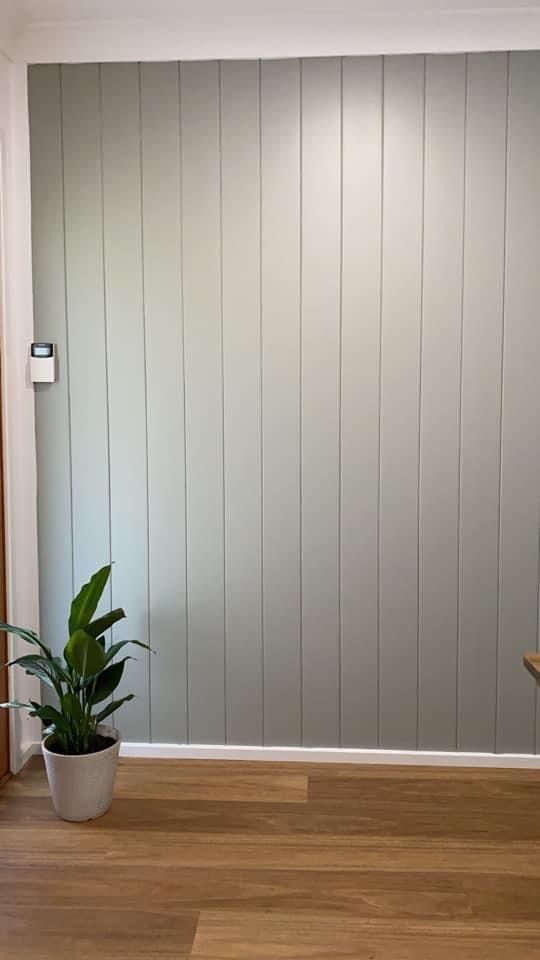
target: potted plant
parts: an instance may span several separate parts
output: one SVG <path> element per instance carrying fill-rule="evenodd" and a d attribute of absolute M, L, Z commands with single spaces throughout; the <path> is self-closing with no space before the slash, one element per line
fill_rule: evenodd
<path fill-rule="evenodd" d="M 130 642 L 150 650 L 147 645 L 138 641 L 120 641 L 107 648 L 104 634 L 126 615 L 120 608 L 92 620 L 111 573 L 111 564 L 97 571 L 82 588 L 71 604 L 68 626 L 69 637 L 63 652 L 63 659 L 55 656 L 46 644 L 31 630 L 0 623 L 0 630 L 12 633 L 38 648 L 38 652 L 26 654 L 10 662 L 8 666 L 18 665 L 52 690 L 56 704 L 17 701 L 1 704 L 5 708 L 27 708 L 31 716 L 38 716 L 44 725 L 42 749 L 54 807 L 59 817 L 71 821 L 83 821 L 97 818 L 106 812 L 111 804 L 120 745 L 120 736 L 117 730 L 103 721 L 135 695 L 128 694 L 116 700 L 110 699 L 122 679 L 126 662 L 134 658 L 126 656 L 114 663 L 116 655 Z"/>

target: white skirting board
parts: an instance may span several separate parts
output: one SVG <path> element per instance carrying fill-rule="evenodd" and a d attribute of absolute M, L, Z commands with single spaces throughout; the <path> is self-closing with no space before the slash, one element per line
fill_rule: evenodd
<path fill-rule="evenodd" d="M 21 745 L 15 757 L 14 757 L 12 752 L 10 767 L 12 774 L 16 774 L 24 767 L 31 757 L 41 752 L 41 746 L 40 742 L 24 741 Z"/>
<path fill-rule="evenodd" d="M 520 768 L 540 768 L 540 755 L 524 754 L 506 754 L 428 751 L 411 751 L 376 749 L 324 748 L 295 747 L 212 745 L 140 743 L 127 742 L 122 744 L 120 753 L 123 757 L 218 760 L 323 763 L 378 764 L 438 766 Z"/>
<path fill-rule="evenodd" d="M 170 744 L 126 742 L 121 745 L 120 756 L 125 757 L 153 759 L 216 760 L 322 763 L 383 764 L 422 766 L 476 767 L 481 768 L 525 768 L 540 769 L 540 755 L 526 754 L 501 754 L 473 752 L 414 751 L 374 749 L 322 748 L 262 746 Z M 40 743 L 25 745 L 25 762 L 32 755 L 40 752 Z"/>

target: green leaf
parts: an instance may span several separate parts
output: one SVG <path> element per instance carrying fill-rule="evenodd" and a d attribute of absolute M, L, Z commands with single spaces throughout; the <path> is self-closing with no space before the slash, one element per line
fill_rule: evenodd
<path fill-rule="evenodd" d="M 6 623 L 0 622 L 0 631 L 9 633 L 19 637 L 29 643 L 40 648 L 48 659 L 52 659 L 52 651 L 43 643 L 35 632 L 28 629 L 14 626 Z"/>
<path fill-rule="evenodd" d="M 108 706 L 93 718 L 97 723 L 101 722 L 108 716 L 120 708 L 121 705 L 126 702 L 134 699 L 134 694 L 130 694 L 116 701 L 112 701 Z"/>
<path fill-rule="evenodd" d="M 10 662 L 8 666 L 18 665 L 24 668 L 27 674 L 34 676 L 54 689 L 58 692 L 62 679 L 57 666 L 54 662 L 38 655 L 25 655 Z"/>
<path fill-rule="evenodd" d="M 84 715 L 84 712 L 78 697 L 73 692 L 67 692 L 62 698 L 61 703 L 62 711 L 64 715 L 70 718 L 77 724 L 81 721 Z"/>
<path fill-rule="evenodd" d="M 111 565 L 109 564 L 100 569 L 93 575 L 88 583 L 84 584 L 79 593 L 72 602 L 69 620 L 69 631 L 70 637 L 78 630 L 85 627 L 89 624 L 103 593 L 111 572 Z"/>
<path fill-rule="evenodd" d="M 74 632 L 65 647 L 64 655 L 68 664 L 80 677 L 85 678 L 97 674 L 106 665 L 105 653 L 98 641 L 80 628 Z"/>
<path fill-rule="evenodd" d="M 36 716 L 40 718 L 43 723 L 49 725 L 54 724 L 55 728 L 64 733 L 69 733 L 70 729 L 68 720 L 62 713 L 55 708 L 49 705 L 40 706 L 36 704 L 34 709 L 30 712 L 30 716 Z"/>
<path fill-rule="evenodd" d="M 105 632 L 117 622 L 125 617 L 126 615 L 123 609 L 118 608 L 91 622 L 86 625 L 85 629 L 88 634 L 97 638 L 101 634 Z"/>
<path fill-rule="evenodd" d="M 30 704 L 26 703 L 23 703 L 19 701 L 11 701 L 9 702 L 0 703 L 0 708 L 5 709 L 18 709 L 22 708 L 31 709 Z"/>
<path fill-rule="evenodd" d="M 104 636 L 100 636 L 102 637 L 97 637 L 97 640 L 104 651 L 105 649 L 106 642 Z"/>
<path fill-rule="evenodd" d="M 24 668 L 30 667 L 36 664 L 40 665 L 45 670 L 46 670 L 51 678 L 56 678 L 59 683 L 63 681 L 68 682 L 69 678 L 65 671 L 61 660 L 57 657 L 50 659 L 37 654 L 28 654 L 14 659 L 6 664 L 7 667 L 18 665 Z"/>
<path fill-rule="evenodd" d="M 133 658 L 127 657 L 117 663 L 111 665 L 101 672 L 96 679 L 95 688 L 93 693 L 89 697 L 92 706 L 108 698 L 116 689 L 122 678 L 126 661 Z"/>
<path fill-rule="evenodd" d="M 53 657 L 52 662 L 55 666 L 59 676 L 63 682 L 67 683 L 71 683 L 71 678 L 65 669 L 63 661 L 60 657 Z"/>
<path fill-rule="evenodd" d="M 149 645 L 139 641 L 124 640 L 111 645 L 111 646 L 106 652 L 106 663 L 109 663 L 123 647 L 131 643 L 147 650 L 153 652 Z"/>

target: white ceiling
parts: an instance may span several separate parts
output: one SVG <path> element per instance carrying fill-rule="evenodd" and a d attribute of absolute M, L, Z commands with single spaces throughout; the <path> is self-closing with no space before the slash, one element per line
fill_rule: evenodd
<path fill-rule="evenodd" d="M 335 17 L 368 14 L 381 14 L 390 13 L 403 15 L 420 12 L 513 11 L 540 8 L 540 0 L 17 0 L 16 4 L 26 22 L 38 22 L 111 19 L 174 19 L 193 16 L 234 16 L 265 17 L 280 16 L 284 13 L 295 19 L 331 14 Z"/>
<path fill-rule="evenodd" d="M 61 62 L 68 61 L 241 58 L 425 52 L 441 52 L 540 48 L 540 0 L 0 0 L 0 49 L 25 62 Z"/>

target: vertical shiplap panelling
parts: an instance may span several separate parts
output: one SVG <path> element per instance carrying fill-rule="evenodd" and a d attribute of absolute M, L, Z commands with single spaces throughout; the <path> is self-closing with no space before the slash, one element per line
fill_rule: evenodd
<path fill-rule="evenodd" d="M 261 67 L 261 261 L 262 341 L 263 594 L 264 675 L 264 735 L 266 744 L 294 745 L 301 742 L 300 599 L 300 196 L 300 67 L 298 60 L 262 62 Z"/>
<path fill-rule="evenodd" d="M 112 579 L 112 605 L 125 607 L 129 619 L 115 627 L 115 639 L 135 639 L 148 642 L 148 540 L 145 352 L 143 310 L 139 67 L 135 64 L 103 64 L 102 69 L 102 98 L 105 274 L 109 391 L 110 478 L 111 490 L 111 553 L 115 566 Z M 148 654 L 139 649 L 136 663 L 130 661 L 129 678 L 118 692 L 133 691 L 137 697 L 122 713 L 122 731 L 126 740 L 147 741 L 150 735 Z"/>
<path fill-rule="evenodd" d="M 506 143 L 507 55 L 497 53 L 469 55 L 467 70 L 462 378 L 459 578 L 460 615 L 458 654 L 458 748 L 465 750 L 494 750 L 495 743 L 500 435 Z"/>
<path fill-rule="evenodd" d="M 104 298 L 100 85 L 98 64 L 61 66 L 63 121 L 66 246 L 66 282 L 70 369 L 71 434 L 73 505 L 73 555 L 75 588 L 86 582 L 92 573 L 110 560 L 109 513 L 109 470 L 106 349 Z M 110 608 L 111 595 L 109 587 L 103 601 Z M 92 376 L 88 377 L 90 357 L 92 362 Z"/>
<path fill-rule="evenodd" d="M 538 608 L 540 472 L 540 277 L 539 262 L 540 240 L 540 119 L 539 102 L 540 80 L 540 55 L 536 52 L 510 53 L 509 74 L 509 98 L 506 267 L 504 335 L 500 541 L 500 611 L 498 665 L 498 707 L 496 749 L 502 752 L 533 752 L 535 748 L 535 691 L 522 667 L 522 653 L 536 649 L 538 642 Z"/>
<path fill-rule="evenodd" d="M 343 746 L 377 746 L 378 736 L 378 530 L 380 323 L 382 144 L 382 58 L 361 57 L 343 59 L 343 215 L 341 417 L 341 707 Z"/>
<path fill-rule="evenodd" d="M 147 385 L 149 546 L 149 621 L 152 646 L 157 655 L 150 660 L 152 738 L 159 742 L 184 742 L 187 738 L 185 502 L 183 343 L 181 273 L 179 90 L 179 65 L 172 63 L 141 64 L 142 207 Z"/>
<path fill-rule="evenodd" d="M 220 68 L 218 63 L 182 63 L 180 73 L 183 240 L 184 337 L 186 382 L 186 432 L 188 575 L 188 634 L 189 732 L 191 742 L 225 743 L 224 572 L 223 434 L 222 308 L 221 295 L 220 88 Z"/>
<path fill-rule="evenodd" d="M 382 325 L 380 475 L 380 743 L 381 747 L 414 748 L 417 743 L 418 547 L 418 484 L 422 261 L 424 58 L 416 56 L 386 58 L 384 65 L 383 259 L 382 274 Z"/>
<path fill-rule="evenodd" d="M 538 643 L 540 327 L 537 320 L 540 180 L 539 53 L 451 56 L 327 59 L 254 63 L 122 64 L 31 67 L 29 72 L 35 320 L 36 337 L 58 345 L 58 383 L 36 387 L 41 622 L 43 635 L 58 650 L 64 645 L 71 590 L 110 555 L 115 562 L 111 601 L 126 606 L 128 621 L 115 629 L 116 638 L 151 639 L 159 654 L 150 662 L 141 650 L 124 686 L 139 696 L 121 715 L 122 733 L 131 740 L 367 746 L 532 752 L 540 730 L 534 687 L 522 670 L 521 654 Z"/>
<path fill-rule="evenodd" d="M 255 61 L 223 62 L 221 69 L 221 146 L 223 313 L 225 555 L 226 675 L 227 740 L 231 743 L 263 743 L 262 630 L 261 455 L 261 340 L 260 267 L 260 156 L 259 63 Z"/>
<path fill-rule="evenodd" d="M 456 749 L 456 717 L 459 459 L 459 433 L 462 291 L 465 97 L 465 56 L 429 56 L 426 61 L 424 230 L 420 447 L 420 495 L 419 670 L 419 747 L 426 749 Z"/>
<path fill-rule="evenodd" d="M 306 745 L 334 745 L 340 741 L 339 563 L 340 307 L 341 235 L 341 61 L 335 58 L 303 60 L 301 78 L 302 142 L 302 344 L 301 355 L 302 401 L 302 589 L 303 711 L 303 740 Z"/>
<path fill-rule="evenodd" d="M 36 386 L 35 391 L 38 486 L 39 560 L 40 574 L 40 622 L 42 638 L 59 653 L 63 648 L 67 634 L 67 614 L 72 594 L 72 549 L 69 396 L 69 365 L 66 320 L 63 205 L 60 67 L 47 65 L 29 67 L 29 92 L 31 143 L 31 185 L 32 191 L 34 327 L 36 339 L 55 342 L 57 349 L 57 384 Z"/>

